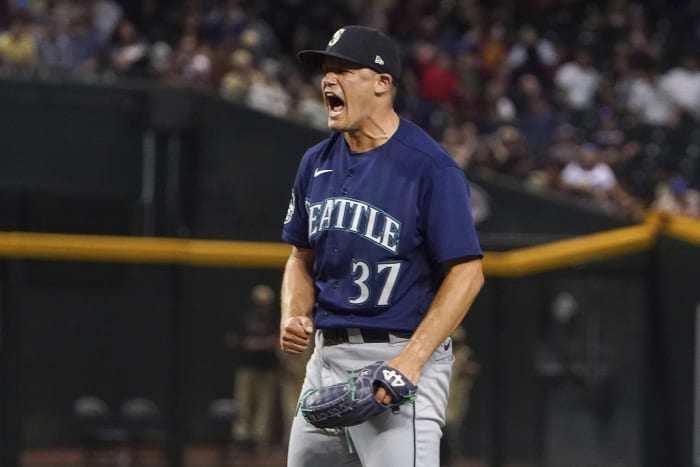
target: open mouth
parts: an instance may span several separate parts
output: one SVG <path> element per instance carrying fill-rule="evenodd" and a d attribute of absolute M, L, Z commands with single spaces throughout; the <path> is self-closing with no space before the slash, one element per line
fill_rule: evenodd
<path fill-rule="evenodd" d="M 325 94 L 328 111 L 330 117 L 334 117 L 340 114 L 344 110 L 345 106 L 345 102 L 339 97 L 332 93 L 328 92 Z"/>

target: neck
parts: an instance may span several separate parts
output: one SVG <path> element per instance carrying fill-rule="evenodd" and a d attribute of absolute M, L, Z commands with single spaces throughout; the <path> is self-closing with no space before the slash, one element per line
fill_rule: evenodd
<path fill-rule="evenodd" d="M 381 113 L 375 113 L 367 117 L 363 123 L 359 128 L 345 132 L 344 137 L 351 151 L 358 153 L 366 152 L 374 149 L 382 145 L 388 141 L 398 128 L 400 119 L 397 113 L 391 108 Z"/>

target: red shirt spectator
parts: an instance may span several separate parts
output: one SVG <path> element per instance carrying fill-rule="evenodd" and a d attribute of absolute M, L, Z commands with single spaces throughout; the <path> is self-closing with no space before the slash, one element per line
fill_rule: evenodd
<path fill-rule="evenodd" d="M 444 51 L 440 51 L 431 45 L 425 45 L 420 47 L 417 55 L 419 67 L 419 92 L 421 96 L 439 103 L 448 103 L 452 102 L 456 90 L 459 85 L 459 77 L 454 70 L 454 61 L 451 55 Z"/>

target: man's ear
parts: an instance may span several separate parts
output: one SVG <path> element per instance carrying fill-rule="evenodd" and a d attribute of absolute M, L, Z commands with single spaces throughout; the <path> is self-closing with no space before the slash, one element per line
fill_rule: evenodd
<path fill-rule="evenodd" d="M 393 85 L 393 79 L 391 75 L 387 73 L 379 73 L 376 75 L 375 88 L 375 94 L 383 94 L 388 92 L 391 93 Z"/>

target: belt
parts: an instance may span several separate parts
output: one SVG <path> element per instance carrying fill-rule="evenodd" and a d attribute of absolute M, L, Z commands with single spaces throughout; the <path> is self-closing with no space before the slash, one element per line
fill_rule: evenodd
<path fill-rule="evenodd" d="M 334 345 L 346 343 L 360 344 L 361 343 L 388 343 L 392 341 L 392 337 L 400 339 L 407 339 L 411 337 L 412 332 L 386 330 L 366 328 L 325 328 L 320 330 L 324 339 L 324 345 Z"/>

